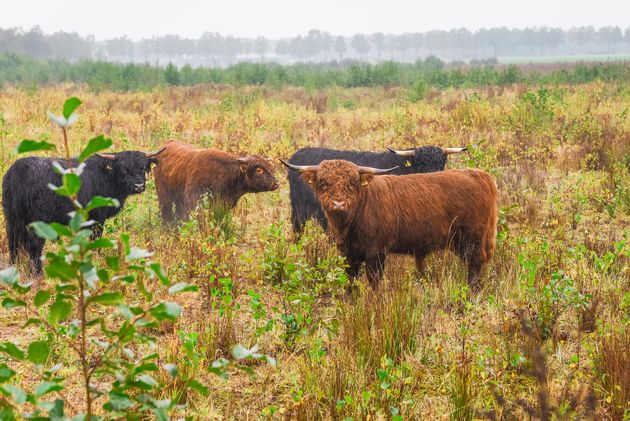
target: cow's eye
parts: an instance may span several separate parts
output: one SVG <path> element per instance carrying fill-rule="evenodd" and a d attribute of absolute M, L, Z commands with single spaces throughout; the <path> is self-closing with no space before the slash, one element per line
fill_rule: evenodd
<path fill-rule="evenodd" d="M 257 167 L 255 171 L 256 174 L 258 175 L 262 175 L 264 173 L 264 169 L 260 167 Z"/>

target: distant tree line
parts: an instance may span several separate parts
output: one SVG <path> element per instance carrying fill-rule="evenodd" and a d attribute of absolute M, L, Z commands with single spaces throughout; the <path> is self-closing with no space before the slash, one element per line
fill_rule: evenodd
<path fill-rule="evenodd" d="M 84 58 L 107 61 L 163 63 L 172 62 L 179 66 L 187 64 L 194 66 L 226 66 L 240 61 L 261 62 L 272 61 L 287 64 L 298 62 L 325 62 L 334 60 L 353 59 L 371 62 L 387 61 L 410 62 L 429 56 L 436 56 L 444 60 L 462 60 L 485 59 L 491 57 L 521 57 L 551 55 L 630 54 L 630 27 L 624 29 L 610 26 L 597 29 L 591 26 L 573 28 L 568 30 L 544 27 L 519 29 L 500 28 L 480 29 L 473 32 L 463 28 L 447 31 L 435 30 L 421 33 L 387 34 L 378 32 L 371 34 L 357 34 L 351 37 L 335 36 L 326 31 L 310 30 L 307 34 L 285 39 L 271 40 L 263 37 L 253 38 L 240 38 L 208 31 L 197 39 L 183 38 L 176 35 L 159 36 L 134 42 L 125 36 L 98 42 L 93 36 L 83 37 L 75 33 L 61 32 L 46 34 L 37 26 L 27 30 L 16 28 L 0 29 L 0 52 L 27 54 L 39 58 L 77 60 Z"/>
<path fill-rule="evenodd" d="M 38 59 L 28 56 L 9 53 L 0 53 L 0 88 L 4 84 L 32 87 L 41 84 L 71 82 L 85 84 L 94 90 L 107 89 L 125 91 L 152 89 L 156 86 L 209 84 L 262 85 L 278 88 L 285 86 L 300 86 L 311 90 L 335 86 L 346 87 L 402 86 L 412 88 L 417 98 L 421 98 L 428 88 L 435 89 L 477 87 L 496 85 L 562 83 L 574 84 L 591 82 L 597 80 L 630 83 L 630 62 L 587 64 L 548 68 L 541 66 L 542 71 L 523 70 L 519 67 L 495 65 L 493 61 L 481 62 L 474 66 L 448 64 L 436 57 L 431 56 L 413 63 L 382 62 L 373 64 L 362 62 L 349 61 L 325 63 L 298 63 L 290 65 L 283 65 L 276 63 L 253 63 L 243 62 L 225 67 L 194 67 L 187 64 L 180 68 L 170 63 L 166 66 L 151 65 L 146 63 L 115 63 L 82 59 L 75 63 L 57 59 Z"/>

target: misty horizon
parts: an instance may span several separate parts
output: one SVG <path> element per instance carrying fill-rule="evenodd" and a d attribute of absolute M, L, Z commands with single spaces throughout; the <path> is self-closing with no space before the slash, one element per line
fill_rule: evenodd
<path fill-rule="evenodd" d="M 566 33 L 574 30 L 585 29 L 593 30 L 596 32 L 608 28 L 617 28 L 624 34 L 630 34 L 630 21 L 627 26 L 613 25 L 605 25 L 601 26 L 587 25 L 575 26 L 564 28 L 557 26 L 553 27 L 544 25 L 540 26 L 512 27 L 504 26 L 482 27 L 475 29 L 464 27 L 454 27 L 446 29 L 433 29 L 425 31 L 403 32 L 385 32 L 381 31 L 369 32 L 359 32 L 348 34 L 338 34 L 318 28 L 313 28 L 291 35 L 279 37 L 267 37 L 263 35 L 251 36 L 241 36 L 231 33 L 223 33 L 215 31 L 205 31 L 195 36 L 183 36 L 179 34 L 173 33 L 154 34 L 149 36 L 136 39 L 124 34 L 108 38 L 99 38 L 92 34 L 86 34 L 69 30 L 47 31 L 40 25 L 33 25 L 29 27 L 19 26 L 8 26 L 0 25 L 0 30 L 14 30 L 19 33 L 23 34 L 33 30 L 39 30 L 45 36 L 51 36 L 58 33 L 75 34 L 84 39 L 90 39 L 98 43 L 122 39 L 126 39 L 135 43 L 158 38 L 171 37 L 177 37 L 183 40 L 198 40 L 209 34 L 217 35 L 222 37 L 249 40 L 261 39 L 262 38 L 272 42 L 285 41 L 300 37 L 307 37 L 310 32 L 314 31 L 326 34 L 335 38 L 342 37 L 345 39 L 350 39 L 356 35 L 363 35 L 368 37 L 377 34 L 382 34 L 386 36 L 398 36 L 414 34 L 418 33 L 423 34 L 436 32 L 445 33 L 452 33 L 456 31 L 467 31 L 474 35 L 482 31 L 497 30 L 520 31 L 530 30 L 534 31 L 547 30 L 558 30 Z"/>
<path fill-rule="evenodd" d="M 75 32 L 82 36 L 93 36 L 98 42 L 123 36 L 135 41 L 168 35 L 175 35 L 185 38 L 199 38 L 205 31 L 242 38 L 264 37 L 273 41 L 303 35 L 312 29 L 346 37 L 359 33 L 368 34 L 379 32 L 387 34 L 399 34 L 437 30 L 446 31 L 463 28 L 474 32 L 480 29 L 505 27 L 515 29 L 548 27 L 566 30 L 573 27 L 590 26 L 596 27 L 617 26 L 623 29 L 629 26 L 630 3 L 617 0 L 601 0 L 595 8 L 588 4 L 565 0 L 550 2 L 543 0 L 524 2 L 489 0 L 470 2 L 462 0 L 447 0 L 425 5 L 396 0 L 384 2 L 350 0 L 342 2 L 323 0 L 316 4 L 283 0 L 273 0 L 265 3 L 242 0 L 210 4 L 196 0 L 180 0 L 174 8 L 172 2 L 139 0 L 135 1 L 110 0 L 106 5 L 97 4 L 89 8 L 77 0 L 59 0 L 53 3 L 32 0 L 5 5 L 0 16 L 0 27 L 28 29 L 38 25 L 44 33 Z"/>

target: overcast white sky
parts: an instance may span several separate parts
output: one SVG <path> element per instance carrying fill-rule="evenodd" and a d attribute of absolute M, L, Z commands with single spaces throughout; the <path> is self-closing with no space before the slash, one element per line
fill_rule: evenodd
<path fill-rule="evenodd" d="M 586 25 L 600 26 L 615 25 L 625 28 L 630 26 L 630 0 L 600 0 L 596 1 L 574 0 L 435 0 L 428 1 L 398 0 L 318 0 L 310 1 L 288 0 L 236 0 L 214 1 L 188 0 L 21 0 L 16 1 L 2 0 L 0 6 L 0 28 L 21 27 L 27 29 L 37 24 L 47 33 L 63 30 L 95 35 L 98 40 L 126 35 L 135 40 L 155 35 L 176 34 L 186 37 L 198 38 L 205 31 L 249 37 L 264 36 L 271 38 L 289 37 L 305 33 L 310 29 L 326 30 L 336 35 L 348 35 L 381 31 L 386 33 L 421 32 L 433 29 L 449 29 L 463 27 L 473 30 L 483 27 L 506 26 L 512 28 L 531 26 L 549 26 L 565 28 Z"/>

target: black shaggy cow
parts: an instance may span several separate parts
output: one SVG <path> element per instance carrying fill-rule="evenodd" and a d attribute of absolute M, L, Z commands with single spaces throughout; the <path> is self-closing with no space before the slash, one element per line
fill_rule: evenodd
<path fill-rule="evenodd" d="M 2 205 L 5 216 L 11 263 L 15 262 L 19 249 L 23 249 L 29 256 L 37 273 L 41 273 L 42 265 L 40 258 L 45 241 L 34 234 L 28 225 L 36 221 L 67 224 L 73 207 L 69 199 L 58 195 L 49 188 L 47 184 L 62 185 L 61 176 L 53 170 L 53 161 L 58 161 L 64 168 L 67 164 L 65 159 L 58 159 L 35 157 L 28 157 L 17 160 L 3 177 Z M 126 151 L 113 154 L 98 154 L 87 159 L 81 177 L 81 188 L 78 195 L 79 202 L 84 206 L 95 196 L 115 198 L 120 202 L 120 208 L 106 207 L 98 208 L 90 212 L 90 218 L 98 223 L 94 230 L 94 236 L 100 236 L 102 232 L 102 224 L 120 211 L 128 195 L 142 193 L 145 189 L 146 173 L 150 171 L 151 164 L 157 164 L 156 153 L 148 154 L 137 151 Z M 75 160 L 73 166 L 79 164 Z"/>
<path fill-rule="evenodd" d="M 341 159 L 349 161 L 357 165 L 378 168 L 389 168 L 398 167 L 391 175 L 402 175 L 416 173 L 424 173 L 444 170 L 447 160 L 447 155 L 464 151 L 468 148 L 443 148 L 432 146 L 425 146 L 414 149 L 402 150 L 396 150 L 388 148 L 389 152 L 368 152 L 337 150 L 322 148 L 302 148 L 290 157 L 289 163 L 295 165 L 317 165 L 326 160 Z M 310 188 L 305 183 L 298 173 L 289 170 L 288 176 L 292 214 L 292 223 L 294 232 L 301 232 L 308 218 L 315 218 L 326 230 L 327 222 L 324 213 L 317 199 Z"/>

